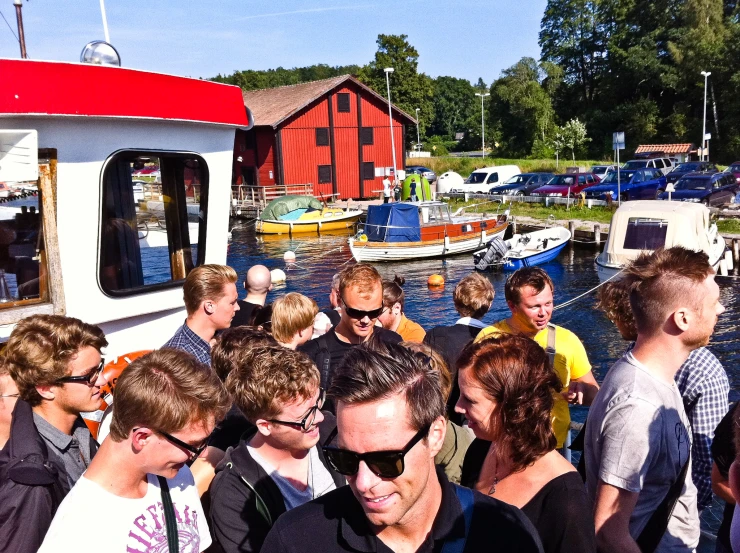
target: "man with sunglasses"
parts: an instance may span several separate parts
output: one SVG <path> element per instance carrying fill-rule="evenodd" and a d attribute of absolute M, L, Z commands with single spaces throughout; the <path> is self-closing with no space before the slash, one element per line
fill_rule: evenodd
<path fill-rule="evenodd" d="M 79 413 L 97 410 L 100 403 L 100 387 L 106 382 L 101 375 L 103 364 L 100 352 L 107 342 L 101 329 L 72 318 L 53 315 L 35 315 L 20 321 L 11 333 L 1 361 L 16 384 L 18 396 L 12 414 L 8 439 L 0 454 L 0 551 L 35 552 L 43 540 L 58 505 L 89 465 L 98 447 Z M 16 399 L 8 386 L 3 393 L 3 408 Z"/>
<path fill-rule="evenodd" d="M 333 416 L 321 412 L 326 393 L 319 386 L 319 371 L 305 355 L 280 346 L 265 346 L 253 349 L 247 357 L 232 370 L 226 380 L 226 385 L 236 404 L 255 428 L 245 434 L 237 446 L 228 450 L 224 459 L 217 468 L 217 473 L 210 489 L 210 517 L 216 540 L 226 553 L 259 551 L 267 533 L 275 522 L 283 513 L 345 484 L 345 479 L 330 468 L 317 444 L 336 428 Z"/>
<path fill-rule="evenodd" d="M 396 345 L 371 344 L 351 350 L 337 369 L 329 394 L 336 400 L 338 431 L 323 448 L 329 463 L 340 473 L 346 476 L 349 484 L 286 514 L 277 521 L 265 540 L 262 553 L 298 553 L 309 549 L 325 553 L 351 551 L 404 552 L 430 553 L 434 551 L 535 553 L 542 551 L 536 532 L 524 515 L 516 508 L 472 490 L 462 489 L 448 482 L 443 471 L 435 469 L 434 458 L 442 446 L 446 431 L 445 406 L 438 371 L 433 368 L 427 356 Z"/>
<path fill-rule="evenodd" d="M 403 339 L 396 333 L 375 324 L 383 310 L 383 296 L 382 277 L 372 265 L 360 263 L 345 268 L 340 274 L 338 299 L 341 307 L 339 323 L 327 333 L 300 346 L 298 350 L 305 353 L 314 361 L 321 374 L 321 384 L 325 389 L 330 385 L 334 368 L 338 366 L 346 354 L 354 347 L 369 340 L 373 337 L 385 343 L 400 343 Z"/>
<path fill-rule="evenodd" d="M 216 374 L 187 353 L 172 349 L 162 349 L 137 358 L 123 371 L 116 384 L 116 399 L 110 432 L 87 470 L 64 500 L 58 510 L 39 552 L 74 551 L 78 553 L 96 553 L 102 550 L 135 552 L 172 550 L 191 553 L 203 551 L 211 545 L 209 529 L 189 465 L 203 452 L 214 427 L 230 407 L 230 398 Z M 105 528 L 101 539 L 87 539 L 91 528 Z"/>

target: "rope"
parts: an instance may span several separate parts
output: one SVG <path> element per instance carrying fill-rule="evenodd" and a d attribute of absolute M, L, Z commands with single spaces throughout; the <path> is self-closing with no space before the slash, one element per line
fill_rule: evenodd
<path fill-rule="evenodd" d="M 10 31 L 18 43 L 20 44 L 20 40 L 13 30 L 11 26 L 7 20 L 2 12 L 0 10 L 0 14 L 8 27 Z"/>
<path fill-rule="evenodd" d="M 624 269 L 622 269 L 607 279 L 596 286 L 574 298 L 555 307 L 553 311 L 566 307 L 570 305 L 581 298 L 593 292 L 622 273 Z"/>

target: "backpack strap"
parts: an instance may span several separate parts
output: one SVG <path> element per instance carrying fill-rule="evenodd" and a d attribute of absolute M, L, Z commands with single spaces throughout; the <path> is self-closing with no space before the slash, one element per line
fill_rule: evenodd
<path fill-rule="evenodd" d="M 331 365 L 331 356 L 328 343 L 325 334 L 316 339 L 319 346 L 319 352 L 317 357 L 316 364 L 320 372 L 320 385 L 325 391 L 328 387 L 331 375 L 330 371 Z M 331 328 L 328 332 L 334 332 Z"/>
<path fill-rule="evenodd" d="M 179 553 L 179 538 L 177 524 L 172 501 L 168 485 L 166 479 L 161 476 L 157 476 L 160 486 L 163 507 L 165 519 L 166 531 L 169 553 Z"/>
<path fill-rule="evenodd" d="M 554 369 L 555 358 L 556 352 L 556 329 L 555 325 L 548 323 L 547 326 L 547 347 L 545 348 L 550 364 L 551 368 Z"/>
<path fill-rule="evenodd" d="M 440 553 L 463 553 L 470 530 L 474 506 L 474 495 L 472 490 L 455 484 L 453 484 L 457 497 L 462 507 L 465 526 L 465 531 L 464 536 L 451 540 L 446 540 Z"/>

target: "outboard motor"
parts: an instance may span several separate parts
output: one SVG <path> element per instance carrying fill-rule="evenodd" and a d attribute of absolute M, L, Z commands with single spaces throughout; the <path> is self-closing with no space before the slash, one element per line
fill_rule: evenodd
<path fill-rule="evenodd" d="M 482 255 L 474 256 L 475 268 L 480 271 L 484 271 L 494 266 L 501 265 L 504 257 L 509 249 L 506 243 L 499 237 L 495 237 L 489 242 L 487 250 Z"/>

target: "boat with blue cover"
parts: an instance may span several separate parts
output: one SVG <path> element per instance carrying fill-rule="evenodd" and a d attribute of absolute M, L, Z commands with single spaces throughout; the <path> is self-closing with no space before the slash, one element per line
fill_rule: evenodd
<path fill-rule="evenodd" d="M 569 242 L 571 238 L 571 234 L 569 230 L 563 227 L 553 227 L 524 234 L 515 234 L 508 240 L 495 239 L 490 242 L 487 247 L 473 253 L 475 268 L 482 271 L 497 268 L 512 271 L 525 267 L 544 264 L 556 258 Z"/>

